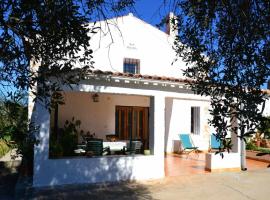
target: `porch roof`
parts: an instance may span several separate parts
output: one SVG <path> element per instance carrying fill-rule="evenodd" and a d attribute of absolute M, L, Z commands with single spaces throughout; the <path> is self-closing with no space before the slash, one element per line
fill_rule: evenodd
<path fill-rule="evenodd" d="M 107 71 L 97 70 L 90 70 L 88 75 L 87 75 L 86 79 L 95 78 L 105 78 L 108 82 L 108 77 L 109 79 L 113 78 L 117 83 L 117 80 L 124 80 L 126 84 L 130 82 L 128 81 L 137 81 L 144 82 L 144 84 L 153 83 L 154 85 L 161 84 L 170 85 L 174 88 L 174 85 L 178 85 L 180 89 L 181 88 L 187 89 L 189 88 L 188 84 L 193 82 L 194 80 L 195 79 L 185 78 L 179 78 L 162 76 L 152 75 L 147 75 L 137 74 L 118 72 Z M 270 89 L 264 89 L 261 91 L 269 96 L 270 96 Z"/>
<path fill-rule="evenodd" d="M 137 74 L 118 72 L 107 71 L 97 70 L 90 70 L 89 76 L 97 75 L 114 77 L 117 78 L 125 78 L 143 80 L 148 81 L 146 80 L 153 81 L 167 82 L 178 83 L 189 83 L 193 81 L 192 79 L 184 78 L 178 78 L 162 76 L 152 75 L 147 75 Z"/>

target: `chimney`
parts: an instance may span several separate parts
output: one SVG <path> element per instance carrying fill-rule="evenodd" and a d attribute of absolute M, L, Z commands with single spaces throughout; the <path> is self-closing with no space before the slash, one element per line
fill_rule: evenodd
<path fill-rule="evenodd" d="M 174 37 L 178 35 L 177 18 L 174 14 L 173 12 L 170 12 L 166 19 L 166 33 L 169 35 Z"/>

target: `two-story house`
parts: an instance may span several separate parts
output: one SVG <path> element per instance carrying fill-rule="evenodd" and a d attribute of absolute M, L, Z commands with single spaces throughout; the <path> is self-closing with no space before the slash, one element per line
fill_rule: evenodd
<path fill-rule="evenodd" d="M 91 43 L 95 64 L 95 68 L 90 75 L 72 90 L 66 87 L 63 94 L 65 101 L 65 105 L 59 105 L 57 111 L 50 113 L 45 107 L 37 105 L 33 113 L 40 128 L 38 136 L 40 143 L 35 148 L 33 186 L 40 186 L 77 183 L 92 183 L 108 181 L 154 179 L 164 177 L 164 152 L 168 153 L 179 151 L 179 133 L 190 133 L 195 145 L 201 150 L 208 151 L 210 134 L 215 131 L 208 125 L 209 113 L 209 99 L 195 94 L 185 85 L 186 79 L 182 76 L 182 71 L 187 65 L 179 59 L 175 62 L 175 53 L 172 47 L 175 32 L 168 23 L 166 33 L 160 30 L 130 14 L 125 16 L 97 23 L 101 28 L 99 32 L 92 36 Z M 114 135 L 121 141 L 126 141 L 132 138 L 141 140 L 144 150 L 150 150 L 150 155 L 137 154 L 133 155 L 117 155 L 88 157 L 84 156 L 66 157 L 55 159 L 49 158 L 49 149 L 50 127 L 56 123 L 58 127 L 63 127 L 66 120 L 71 120 L 73 117 L 81 121 L 80 128 L 86 132 L 95 133 L 95 137 L 106 140 L 106 135 Z M 236 136 L 233 140 L 235 144 L 233 161 L 225 167 L 232 168 L 240 168 L 239 141 Z"/>

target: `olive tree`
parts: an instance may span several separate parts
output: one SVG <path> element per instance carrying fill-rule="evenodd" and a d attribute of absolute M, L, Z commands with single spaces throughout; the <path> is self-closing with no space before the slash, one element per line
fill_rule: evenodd
<path fill-rule="evenodd" d="M 0 89 L 3 95 L 7 95 L 12 96 L 16 95 L 16 91 L 25 91 L 34 87 L 38 81 L 39 87 L 37 92 L 39 97 L 46 97 L 51 96 L 52 92 L 60 90 L 59 84 L 75 84 L 83 78 L 93 66 L 91 45 L 90 47 L 91 34 L 95 33 L 98 26 L 90 26 L 89 23 L 98 20 L 104 19 L 133 6 L 133 0 L 53 0 L 32 0 L 28 1 L 20 0 L 2 0 L 0 3 Z M 38 74 L 29 66 L 38 66 Z M 47 82 L 49 78 L 54 81 Z"/>
<path fill-rule="evenodd" d="M 204 0 L 206 1 L 175 0 L 173 4 L 177 20 L 173 19 L 174 26 L 178 31 L 174 46 L 178 57 L 183 59 L 187 63 L 188 67 L 184 72 L 185 76 L 192 79 L 189 85 L 198 94 L 209 96 L 211 100 L 211 107 L 210 112 L 213 118 L 208 121 L 215 128 L 217 138 L 223 142 L 223 148 L 219 151 L 226 150 L 230 151 L 232 144 L 225 139 L 229 131 L 238 135 L 242 142 L 242 153 L 244 153 L 245 138 L 255 132 L 261 120 L 264 107 L 264 103 L 267 97 L 261 88 L 266 82 L 270 75 L 270 2 L 266 0 Z M 243 155 L 242 164 L 242 169 L 246 168 Z M 237 123 L 233 122 L 234 119 L 237 119 Z"/>
<path fill-rule="evenodd" d="M 71 86 L 78 83 L 85 78 L 93 66 L 92 55 L 92 50 L 90 44 L 91 37 L 99 27 L 96 25 L 90 25 L 89 22 L 94 22 L 97 20 L 105 20 L 109 17 L 132 7 L 134 0 L 26 0 L 0 0 L 0 94 L 4 99 L 9 100 L 15 99 L 15 103 L 10 103 L 16 111 L 23 111 L 16 102 L 21 93 L 32 90 L 36 100 L 38 97 L 49 109 L 50 101 L 45 101 L 53 96 L 57 103 L 62 100 L 60 91 L 63 84 Z M 34 137 L 28 137 L 34 134 L 29 134 L 32 130 L 32 126 L 27 123 L 16 123 L 18 129 L 23 130 L 24 134 L 17 134 L 18 131 L 11 132 L 24 137 L 20 138 L 15 136 L 13 137 L 26 142 L 22 144 L 33 144 Z M 27 108 L 24 107 L 23 114 L 27 113 Z M 33 130 L 36 130 L 35 125 Z"/>

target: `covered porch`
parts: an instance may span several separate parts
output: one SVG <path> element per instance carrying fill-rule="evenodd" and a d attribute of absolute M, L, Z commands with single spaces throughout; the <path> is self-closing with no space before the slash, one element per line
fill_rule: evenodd
<path fill-rule="evenodd" d="M 42 105 L 42 102 L 36 102 L 32 118 L 40 125 L 38 133 L 39 145 L 35 146 L 34 153 L 34 166 L 33 185 L 36 187 L 66 184 L 112 182 L 128 180 L 139 180 L 156 179 L 164 177 L 164 138 L 165 124 L 164 119 L 165 97 L 163 94 L 148 91 L 143 89 L 133 88 L 96 86 L 88 84 L 81 84 L 72 90 L 66 89 L 64 95 L 67 104 L 58 107 L 57 114 L 50 113 L 48 109 Z M 117 153 L 115 152 L 108 155 L 100 156 L 90 154 L 70 156 L 50 157 L 50 141 L 52 130 L 57 124 L 58 128 L 65 126 L 67 120 L 72 121 L 73 116 L 76 125 L 76 119 L 80 120 L 80 127 L 83 131 L 83 135 L 91 135 L 94 139 L 99 139 L 103 141 L 104 146 L 110 143 L 118 142 L 125 143 L 127 147 L 130 140 L 136 139 L 141 141 L 142 145 L 142 150 L 138 153 L 133 154 Z M 99 102 L 94 102 L 93 95 L 98 94 L 99 98 Z M 78 144 L 82 143 L 82 138 L 78 136 L 76 139 Z M 144 150 L 148 150 L 147 155 L 144 155 Z M 113 138 L 119 141 L 112 141 Z M 106 137 L 110 134 L 111 138 Z"/>
<path fill-rule="evenodd" d="M 150 117 L 150 101 L 151 97 L 147 96 L 100 93 L 82 92 L 67 92 L 63 93 L 65 104 L 59 105 L 51 112 L 50 119 L 51 130 L 50 135 L 50 157 L 60 157 L 53 150 L 52 146 L 64 137 L 68 135 L 72 135 L 76 136 L 67 140 L 75 140 L 69 145 L 73 145 L 74 151 L 68 154 L 65 152 L 58 152 L 64 156 L 82 156 L 84 155 L 89 157 L 94 156 L 117 155 L 126 155 L 130 153 L 137 154 L 153 154 L 153 149 L 150 151 L 150 130 L 149 121 L 153 121 Z M 108 151 L 102 152 L 102 149 Z M 64 148 L 67 145 L 63 144 Z M 101 148 L 100 152 L 98 148 Z"/>
<path fill-rule="evenodd" d="M 178 133 L 187 132 L 190 130 L 191 118 L 190 111 L 193 108 L 199 109 L 204 112 L 196 112 L 201 122 L 195 123 L 197 128 L 202 134 L 198 136 L 200 142 L 199 146 L 207 148 L 207 143 L 209 135 L 209 127 L 203 125 L 207 118 L 208 106 L 209 102 L 206 98 L 196 95 L 187 90 L 183 83 L 171 83 L 159 81 L 153 81 L 125 78 L 105 78 L 96 77 L 95 79 L 86 81 L 76 86 L 71 91 L 68 87 L 64 87 L 66 104 L 58 107 L 57 116 L 51 113 L 41 102 L 37 101 L 34 107 L 32 118 L 39 126 L 37 137 L 39 143 L 34 150 L 34 167 L 33 184 L 35 187 L 67 184 L 109 182 L 113 182 L 129 180 L 146 180 L 164 178 L 166 170 L 164 152 L 172 152 L 176 146 L 175 140 L 179 141 Z M 98 156 L 90 154 L 71 156 L 50 157 L 50 141 L 52 130 L 57 125 L 59 129 L 64 126 L 67 120 L 72 121 L 73 117 L 80 121 L 80 130 L 84 131 L 80 136 L 76 137 L 76 143 L 81 144 L 83 140 L 82 135 L 88 135 L 94 138 L 102 140 L 103 146 L 107 146 L 106 142 L 117 142 L 115 141 L 109 141 L 108 135 L 113 136 L 123 144 L 127 147 L 130 140 L 137 139 L 141 141 L 142 145 L 142 149 L 138 154 L 112 153 L 110 155 Z M 239 154 L 234 153 L 236 160 L 240 160 Z M 97 94 L 99 98 L 98 103 L 93 99 Z M 150 155 L 144 155 L 144 150 L 149 150 Z M 238 143 L 237 137 L 234 143 Z M 234 152 L 239 152 L 237 148 Z"/>

